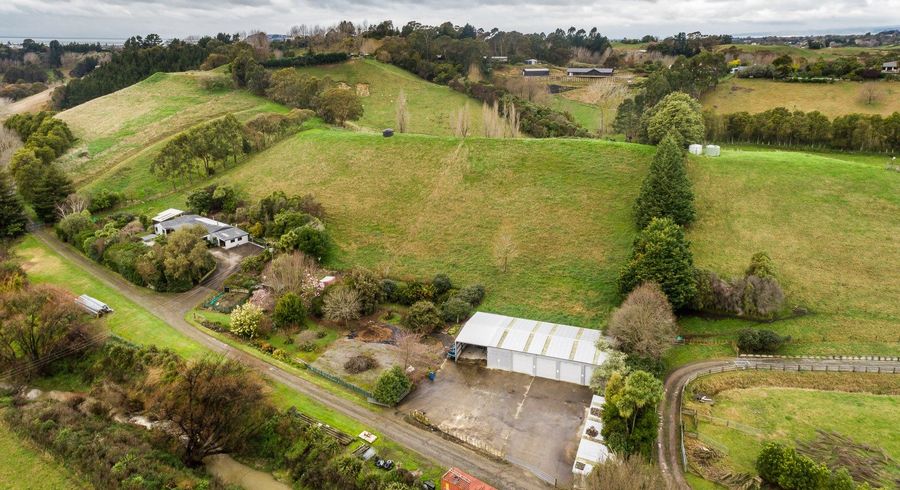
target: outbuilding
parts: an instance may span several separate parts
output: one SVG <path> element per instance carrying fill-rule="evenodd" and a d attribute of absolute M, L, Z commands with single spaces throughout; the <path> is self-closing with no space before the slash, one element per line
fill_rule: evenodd
<path fill-rule="evenodd" d="M 579 488 L 583 478 L 590 474 L 595 465 L 604 463 L 610 456 L 610 450 L 606 445 L 601 434 L 603 425 L 601 417 L 601 411 L 605 401 L 604 397 L 597 395 L 593 395 L 582 430 L 576 455 L 572 470 L 575 477 L 575 487 Z"/>
<path fill-rule="evenodd" d="M 614 68 L 601 68 L 597 67 L 587 68 L 576 68 L 570 67 L 566 69 L 568 77 L 589 78 L 600 78 L 613 76 L 614 72 Z"/>
<path fill-rule="evenodd" d="M 550 70 L 547 68 L 524 68 L 522 72 L 523 77 L 546 77 L 550 75 Z"/>
<path fill-rule="evenodd" d="M 535 59 L 527 59 L 523 62 L 527 65 L 535 65 L 539 64 L 539 60 Z"/>
<path fill-rule="evenodd" d="M 594 369 L 605 361 L 608 356 L 595 345 L 602 336 L 599 331 L 571 326 L 512 317 L 477 311 L 466 323 L 460 331 L 451 350 L 451 357 L 457 359 L 467 350 L 485 351 L 488 368 L 508 371 L 589 386 Z"/>
<path fill-rule="evenodd" d="M 471 475 L 457 468 L 453 467 L 448 470 L 441 478 L 441 490 L 496 490 L 496 488 L 483 482 Z"/>
<path fill-rule="evenodd" d="M 882 63 L 882 74 L 896 74 L 900 73 L 900 68 L 898 68 L 898 61 L 891 61 Z"/>

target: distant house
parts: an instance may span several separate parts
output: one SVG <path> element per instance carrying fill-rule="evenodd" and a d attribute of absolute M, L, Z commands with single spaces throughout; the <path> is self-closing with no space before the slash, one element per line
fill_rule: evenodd
<path fill-rule="evenodd" d="M 496 490 L 496 488 L 489 485 L 466 473 L 459 469 L 454 467 L 449 469 L 441 478 L 441 490 Z"/>
<path fill-rule="evenodd" d="M 895 74 L 900 73 L 900 68 L 898 68 L 898 61 L 892 61 L 883 63 L 882 68 L 882 74 Z"/>
<path fill-rule="evenodd" d="M 612 76 L 614 72 L 613 68 L 571 68 L 567 68 L 567 76 L 571 77 L 588 78 L 599 78 Z"/>
<path fill-rule="evenodd" d="M 539 60 L 535 59 L 527 59 L 523 62 L 527 65 L 535 65 L 539 64 Z"/>
<path fill-rule="evenodd" d="M 523 77 L 545 77 L 550 75 L 550 70 L 546 68 L 527 68 L 522 70 Z"/>
<path fill-rule="evenodd" d="M 491 56 L 488 60 L 494 63 L 507 63 L 508 61 L 508 57 L 506 56 Z"/>
<path fill-rule="evenodd" d="M 155 236 L 150 240 L 155 240 L 156 236 L 162 236 L 188 226 L 202 226 L 208 233 L 203 237 L 213 245 L 229 249 L 249 242 L 249 233 L 236 227 L 208 218 L 191 214 L 179 214 L 175 217 L 157 223 L 154 217 L 154 226 Z M 170 212 L 179 210 L 166 210 Z M 147 243 L 148 239 L 143 241 Z M 157 216 L 163 215 L 165 212 Z"/>

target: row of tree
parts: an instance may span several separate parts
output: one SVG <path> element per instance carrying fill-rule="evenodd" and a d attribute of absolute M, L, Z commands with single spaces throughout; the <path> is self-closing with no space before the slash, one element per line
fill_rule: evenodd
<path fill-rule="evenodd" d="M 820 112 L 791 111 L 781 107 L 754 114 L 743 112 L 719 115 L 709 111 L 704 112 L 706 140 L 778 145 L 792 145 L 853 151 L 878 152 L 900 152 L 900 111 L 885 117 L 877 114 L 861 114 L 855 113 L 838 116 L 831 120 Z"/>
<path fill-rule="evenodd" d="M 173 181 L 173 185 L 177 181 L 195 174 L 202 176 L 211 176 L 217 166 L 225 167 L 230 159 L 234 164 L 245 152 L 244 128 L 231 113 L 222 118 L 196 126 L 175 136 L 162 148 L 151 164 L 151 170 L 154 174 Z"/>

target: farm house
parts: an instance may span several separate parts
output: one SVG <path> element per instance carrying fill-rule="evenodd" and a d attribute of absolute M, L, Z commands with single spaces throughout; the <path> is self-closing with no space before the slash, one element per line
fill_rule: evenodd
<path fill-rule="evenodd" d="M 567 76 L 571 77 L 588 78 L 599 78 L 612 76 L 614 72 L 614 68 L 579 68 L 569 67 L 567 70 Z"/>
<path fill-rule="evenodd" d="M 594 369 L 606 360 L 607 354 L 595 346 L 602 335 L 597 330 L 517 318 L 482 312 L 477 312 L 461 329 L 451 350 L 451 357 L 458 360 L 467 350 L 476 357 L 486 357 L 487 367 L 588 386 Z"/>
<path fill-rule="evenodd" d="M 249 233 L 236 227 L 208 218 L 192 214 L 184 214 L 181 210 L 169 209 L 153 218 L 155 234 L 151 236 L 142 237 L 145 243 L 152 242 L 155 238 L 172 232 L 187 226 L 202 226 L 207 233 L 204 238 L 213 245 L 228 249 L 249 243 Z"/>

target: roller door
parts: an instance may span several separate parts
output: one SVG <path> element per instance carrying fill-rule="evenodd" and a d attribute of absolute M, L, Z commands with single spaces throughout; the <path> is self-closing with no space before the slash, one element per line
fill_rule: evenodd
<path fill-rule="evenodd" d="M 583 366 L 581 364 L 565 361 L 560 361 L 560 373 L 559 380 L 579 384 L 585 384 L 582 379 Z"/>
<path fill-rule="evenodd" d="M 542 357 L 537 357 L 536 361 L 536 376 L 552 379 L 559 379 L 557 373 L 557 361 L 553 359 Z"/>
<path fill-rule="evenodd" d="M 489 347 L 487 351 L 488 353 L 488 367 L 494 369 L 499 369 L 508 371 L 512 371 L 512 352 L 500 349 L 492 348 Z"/>
<path fill-rule="evenodd" d="M 534 374 L 534 355 L 523 353 L 513 353 L 512 360 L 512 371 L 533 376 Z"/>

